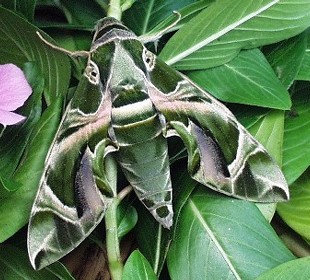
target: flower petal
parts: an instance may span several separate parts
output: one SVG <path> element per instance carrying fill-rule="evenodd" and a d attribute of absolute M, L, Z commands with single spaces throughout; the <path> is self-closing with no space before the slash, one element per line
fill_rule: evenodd
<path fill-rule="evenodd" d="M 0 124 L 3 124 L 4 126 L 17 124 L 25 119 L 25 117 L 15 113 L 6 111 L 0 109 Z"/>
<path fill-rule="evenodd" d="M 24 103 L 31 94 L 32 90 L 25 77 L 23 71 L 13 64 L 5 64 L 0 66 L 0 109 L 8 111 L 12 111 L 23 105 Z"/>

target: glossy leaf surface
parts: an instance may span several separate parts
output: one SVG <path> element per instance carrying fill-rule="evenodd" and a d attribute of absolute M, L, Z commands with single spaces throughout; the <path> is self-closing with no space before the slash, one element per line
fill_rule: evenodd
<path fill-rule="evenodd" d="M 162 59 L 170 65 L 174 64 L 177 69 L 199 69 L 217 66 L 229 61 L 237 55 L 241 49 L 246 49 L 268 44 L 274 43 L 293 36 L 305 30 L 310 24 L 310 3 L 306 0 L 296 2 L 288 0 L 267 0 L 253 1 L 241 0 L 235 1 L 221 0 L 215 2 L 208 8 L 193 19 L 173 36 L 166 45 L 160 55 Z"/>
<path fill-rule="evenodd" d="M 296 88 L 293 97 L 293 109 L 286 115 L 283 148 L 283 171 L 289 184 L 293 183 L 308 167 L 310 164 L 310 158 L 307 156 L 310 152 L 310 100 L 308 92 L 309 87 L 301 85 Z"/>
<path fill-rule="evenodd" d="M 31 208 L 37 190 L 36 186 L 38 185 L 43 170 L 45 158 L 59 123 L 61 115 L 61 98 L 59 97 L 58 102 L 54 102 L 43 114 L 33 131 L 22 161 L 24 162 L 17 170 L 12 178 L 22 185 L 19 189 L 8 196 L 0 197 L 0 242 L 4 241 L 15 233 L 28 222 Z M 19 200 L 19 204 L 15 202 Z"/>
<path fill-rule="evenodd" d="M 302 236 L 308 240 L 310 240 L 310 218 L 308 214 L 310 210 L 310 173 L 308 169 L 301 177 L 292 184 L 291 188 L 291 197 L 290 201 L 286 203 L 282 203 L 278 204 L 278 209 L 279 213 L 285 222 L 295 231 Z"/>
<path fill-rule="evenodd" d="M 253 279 L 263 272 L 284 262 L 294 259 L 294 257 L 281 242 L 271 227 L 255 206 L 248 202 L 221 197 L 200 188 L 197 191 L 193 192 L 186 202 L 181 212 L 176 226 L 174 239 L 168 254 L 168 265 L 171 279 Z"/>
<path fill-rule="evenodd" d="M 132 252 L 125 264 L 123 273 L 122 280 L 129 280 L 133 279 L 142 280 L 154 280 L 158 279 L 155 274 L 150 265 L 147 261 L 145 257 L 138 251 L 137 250 Z"/>
<path fill-rule="evenodd" d="M 292 84 L 300 70 L 305 55 L 307 43 L 306 33 L 304 32 L 299 35 L 290 39 L 281 42 L 277 44 L 269 49 L 267 46 L 267 53 L 266 57 L 269 62 L 282 83 L 288 89 Z"/>
<path fill-rule="evenodd" d="M 263 54 L 257 49 L 242 51 L 231 61 L 220 66 L 209 69 L 203 70 L 192 71 L 188 73 L 188 77 L 201 86 L 207 91 L 217 98 L 223 101 L 235 103 L 287 110 L 290 109 L 291 103 L 289 93 L 276 76 Z"/>
<path fill-rule="evenodd" d="M 310 275 L 310 258 L 308 257 L 304 257 L 306 258 L 302 258 L 290 261 L 280 265 L 265 273 L 259 276 L 256 280 L 279 280 L 283 279 L 288 280 L 292 280 L 296 279 L 305 280 L 309 279 Z"/>
<path fill-rule="evenodd" d="M 30 280 L 47 280 L 45 279 L 53 280 L 75 280 L 62 264 L 58 263 L 55 264 L 48 269 L 45 269 L 39 272 L 33 270 L 29 262 L 27 254 L 22 250 L 20 248 L 9 245 L 4 245 L 0 244 L 0 260 L 1 278 L 7 280 L 15 280 L 19 279 Z"/>
<path fill-rule="evenodd" d="M 70 67 L 68 58 L 64 54 L 54 50 L 48 46 L 38 37 L 36 33 L 39 29 L 29 23 L 22 18 L 10 11 L 0 7 L 0 22 L 2 27 L 0 31 L 0 46 L 5 44 L 6 48 L 1 48 L 0 57 L 0 63 L 7 63 L 9 57 L 9 62 L 13 63 L 21 67 L 28 61 L 36 61 L 40 70 L 44 77 L 45 83 L 45 96 L 47 104 L 49 104 L 54 101 L 58 96 L 66 94 L 68 88 L 70 75 Z M 18 32 L 21 30 L 28 30 L 28 33 Z"/>

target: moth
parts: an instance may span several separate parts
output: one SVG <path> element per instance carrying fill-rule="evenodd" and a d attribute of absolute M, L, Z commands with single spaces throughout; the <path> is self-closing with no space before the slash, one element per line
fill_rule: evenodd
<path fill-rule="evenodd" d="M 162 226 L 170 228 L 173 222 L 172 189 L 169 166 L 167 138 L 171 136 L 177 136 L 181 138 L 187 150 L 188 156 L 188 172 L 193 179 L 214 190 L 233 197 L 260 202 L 274 202 L 286 200 L 289 196 L 287 184 L 281 171 L 262 145 L 253 138 L 226 107 L 183 75 L 167 65 L 148 50 L 137 36 L 120 22 L 112 18 L 104 18 L 97 24 L 85 71 L 74 95 L 67 108 L 45 162 L 45 167 L 31 213 L 28 232 L 28 249 L 31 262 L 34 268 L 39 269 L 52 263 L 64 256 L 83 241 L 101 221 L 109 204 L 109 181 L 106 175 L 106 158 L 111 155 L 116 161 L 139 199 Z"/>

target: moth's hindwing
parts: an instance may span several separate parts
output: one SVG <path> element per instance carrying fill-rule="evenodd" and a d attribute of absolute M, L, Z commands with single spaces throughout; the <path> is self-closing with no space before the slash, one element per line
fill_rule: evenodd
<path fill-rule="evenodd" d="M 188 151 L 188 169 L 191 176 L 199 182 L 219 192 L 236 197 L 258 202 L 277 202 L 289 199 L 288 186 L 280 169 L 262 145 L 253 138 L 226 107 L 206 92 L 195 85 L 182 75 L 157 59 L 156 65 L 150 74 L 149 94 L 156 108 L 165 116 L 168 128 L 181 137 Z M 170 73 L 162 82 L 157 79 L 160 73 L 166 71 Z M 171 90 L 167 92 L 162 83 L 167 83 Z"/>
<path fill-rule="evenodd" d="M 111 109 L 109 103 L 104 100 L 103 90 L 98 82 L 94 81 L 94 69 L 87 68 L 74 96 L 67 109 L 50 151 L 47 157 L 38 192 L 33 205 L 30 218 L 28 232 L 28 249 L 31 262 L 34 268 L 39 269 L 54 262 L 68 253 L 83 241 L 100 221 L 103 216 L 109 200 L 97 188 L 93 165 L 96 156 L 95 151 L 99 141 L 107 137 L 107 130 L 109 122 L 109 113 Z M 93 68 L 90 62 L 88 67 Z M 85 96 L 89 99 L 86 103 Z"/>

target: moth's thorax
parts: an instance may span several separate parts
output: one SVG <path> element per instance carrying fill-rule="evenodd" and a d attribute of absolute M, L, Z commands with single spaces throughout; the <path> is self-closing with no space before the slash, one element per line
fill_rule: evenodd
<path fill-rule="evenodd" d="M 131 39 L 137 39 L 137 36 L 130 30 L 120 22 L 117 20 L 113 18 L 104 18 L 98 22 L 95 29 L 95 33 L 93 39 L 92 49 L 95 49 L 99 47 L 104 44 L 109 44 L 107 43 Z"/>
<path fill-rule="evenodd" d="M 115 43 L 115 53 L 113 62 L 111 68 L 108 89 L 111 95 L 112 105 L 112 122 L 119 122 L 123 124 L 128 124 L 143 120 L 155 114 L 156 113 L 152 103 L 148 95 L 147 78 L 144 73 L 136 64 L 134 59 L 121 43 Z"/>

